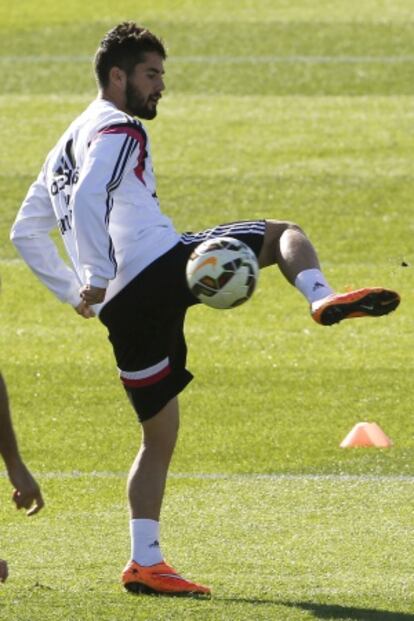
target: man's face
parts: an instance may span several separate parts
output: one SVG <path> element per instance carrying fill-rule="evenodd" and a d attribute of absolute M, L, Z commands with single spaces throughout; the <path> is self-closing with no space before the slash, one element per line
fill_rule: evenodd
<path fill-rule="evenodd" d="M 157 113 L 157 104 L 165 87 L 163 79 L 164 71 L 162 57 L 155 52 L 146 53 L 144 62 L 136 64 L 133 70 L 127 78 L 125 90 L 125 108 L 128 113 L 143 119 L 153 119 Z"/>

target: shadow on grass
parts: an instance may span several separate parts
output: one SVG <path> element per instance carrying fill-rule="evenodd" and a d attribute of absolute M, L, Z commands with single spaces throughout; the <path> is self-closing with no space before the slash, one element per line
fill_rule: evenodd
<path fill-rule="evenodd" d="M 388 611 L 384 610 L 364 608 L 349 607 L 337 605 L 325 604 L 320 604 L 309 602 L 286 602 L 279 603 L 289 607 L 299 608 L 312 613 L 316 619 L 351 619 L 357 621 L 414 621 L 414 614 Z"/>
<path fill-rule="evenodd" d="M 309 602 L 299 602 L 267 599 L 243 598 L 224 598 L 213 598 L 218 600 L 247 603 L 255 605 L 275 605 L 301 609 L 301 610 L 310 612 L 316 619 L 366 621 L 414 621 L 414 614 L 375 609 L 351 607 L 329 604 L 324 604 Z"/>

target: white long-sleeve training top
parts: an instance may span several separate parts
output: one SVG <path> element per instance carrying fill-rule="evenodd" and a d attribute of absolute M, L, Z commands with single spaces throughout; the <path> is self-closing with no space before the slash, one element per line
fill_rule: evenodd
<path fill-rule="evenodd" d="M 26 262 L 43 283 L 61 300 L 76 306 L 80 303 L 79 289 L 84 283 L 107 289 L 104 305 L 150 263 L 173 247 L 180 239 L 170 219 L 161 213 L 157 196 L 148 138 L 141 122 L 117 109 L 110 101 L 96 99 L 70 126 L 49 154 L 36 181 L 32 184 L 14 222 L 11 232 L 11 239 Z M 58 226 L 70 263 L 69 267 L 61 257 L 49 233 Z M 99 312 L 101 305 L 93 308 Z"/>

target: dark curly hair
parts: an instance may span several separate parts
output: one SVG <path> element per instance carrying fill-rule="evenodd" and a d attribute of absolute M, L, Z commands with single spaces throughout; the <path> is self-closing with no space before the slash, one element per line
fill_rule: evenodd
<path fill-rule="evenodd" d="M 129 75 L 136 64 L 143 61 L 146 53 L 151 52 L 156 52 L 165 60 L 167 56 L 165 48 L 161 40 L 147 29 L 139 26 L 134 22 L 129 21 L 121 23 L 107 32 L 95 54 L 94 63 L 95 74 L 100 87 L 104 88 L 108 85 L 110 69 L 115 66 L 121 68 Z"/>

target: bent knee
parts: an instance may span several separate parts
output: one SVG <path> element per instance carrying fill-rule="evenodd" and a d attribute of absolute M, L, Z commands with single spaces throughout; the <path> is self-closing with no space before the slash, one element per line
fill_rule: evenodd
<path fill-rule="evenodd" d="M 279 242 L 282 235 L 286 230 L 295 230 L 302 233 L 304 232 L 299 225 L 290 221 L 266 220 L 266 226 L 262 249 L 259 256 L 259 265 L 261 268 L 278 263 Z"/>

